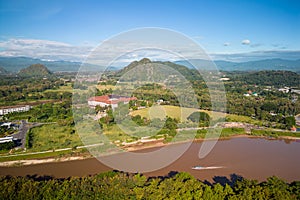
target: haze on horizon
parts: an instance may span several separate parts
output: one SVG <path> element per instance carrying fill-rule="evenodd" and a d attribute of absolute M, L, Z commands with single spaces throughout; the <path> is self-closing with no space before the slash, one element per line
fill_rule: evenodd
<path fill-rule="evenodd" d="M 156 1 L 96 1 L 90 0 L 83 3 L 79 1 L 36 1 L 32 0 L 26 1 L 20 1 L 14 0 L 10 1 L 0 0 L 0 56 L 23 56 L 51 60 L 83 61 L 88 54 L 92 50 L 103 41 L 121 32 L 142 27 L 156 27 L 174 30 L 184 34 L 191 38 L 204 48 L 214 60 L 245 61 L 274 58 L 278 58 L 295 60 L 300 58 L 300 2 L 296 0 L 285 0 L 241 1 L 233 0 L 221 2 L 216 0 L 210 1 Z"/>

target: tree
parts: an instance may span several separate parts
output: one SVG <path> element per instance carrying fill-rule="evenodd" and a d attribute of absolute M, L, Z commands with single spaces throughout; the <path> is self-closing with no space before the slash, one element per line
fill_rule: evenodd
<path fill-rule="evenodd" d="M 296 121 L 294 116 L 287 116 L 289 117 L 285 117 L 284 121 L 284 125 L 285 124 L 287 129 L 291 129 L 292 127 L 296 125 Z"/>

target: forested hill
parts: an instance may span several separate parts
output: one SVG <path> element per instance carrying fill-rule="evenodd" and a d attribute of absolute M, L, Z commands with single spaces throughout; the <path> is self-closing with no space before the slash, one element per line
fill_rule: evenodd
<path fill-rule="evenodd" d="M 51 74 L 51 73 L 48 69 L 48 68 L 41 64 L 33 64 L 26 68 L 19 71 L 18 75 L 23 76 L 47 76 Z"/>
<path fill-rule="evenodd" d="M 300 74 L 294 72 L 288 71 L 260 71 L 258 72 L 232 73 L 231 76 L 233 77 L 231 77 L 233 81 L 240 81 L 246 83 L 246 84 L 271 86 L 280 87 L 286 86 L 299 88 L 300 86 Z"/>
<path fill-rule="evenodd" d="M 170 62 L 152 61 L 148 58 L 144 58 L 139 61 L 134 61 L 122 69 L 121 69 L 115 73 L 116 77 L 120 77 L 128 72 L 133 74 L 134 75 L 139 75 L 144 74 L 142 75 L 147 75 L 145 71 L 145 66 L 147 66 L 146 69 L 154 68 L 156 67 L 160 68 L 160 70 L 156 70 L 156 72 L 161 72 L 162 74 L 153 74 L 153 76 L 158 76 L 163 74 L 165 75 L 172 75 L 180 73 L 182 75 L 187 79 L 190 80 L 202 80 L 202 78 L 198 71 L 194 69 L 190 69 L 185 66 Z"/>
<path fill-rule="evenodd" d="M 4 68 L 0 67 L 0 75 L 3 75 L 8 73 Z"/>

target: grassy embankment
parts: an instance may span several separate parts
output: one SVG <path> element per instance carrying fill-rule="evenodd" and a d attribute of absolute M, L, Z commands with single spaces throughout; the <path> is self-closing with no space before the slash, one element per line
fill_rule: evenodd
<path fill-rule="evenodd" d="M 182 119 L 179 121 L 186 122 L 188 116 L 192 113 L 196 111 L 207 112 L 209 115 L 216 114 L 216 116 L 225 116 L 223 113 L 216 113 L 218 112 L 213 113 L 212 111 L 201 110 L 190 108 L 182 108 L 175 106 L 165 105 L 155 109 L 160 109 L 160 112 L 156 112 L 155 117 L 163 118 L 167 116 L 178 119 Z M 219 137 L 229 137 L 235 135 L 241 135 L 246 134 L 244 128 L 224 128 L 221 130 L 214 130 L 210 129 L 204 130 L 198 130 L 195 136 L 197 138 L 208 138 Z M 286 136 L 295 137 L 300 137 L 300 133 L 295 133 L 288 131 L 283 130 L 281 131 L 269 129 L 263 130 L 252 130 L 250 135 L 259 136 L 282 137 L 288 137 Z M 225 121 L 230 122 L 239 122 L 251 124 L 261 126 L 263 126 L 264 122 L 256 119 L 252 119 L 251 117 L 231 114 L 226 114 L 226 116 Z M 134 111 L 130 114 L 134 115 L 141 115 L 142 117 L 151 118 L 151 113 L 153 113 L 152 108 L 147 108 L 139 110 Z M 195 134 L 195 131 L 185 130 L 180 131 L 180 137 L 178 134 L 178 139 L 190 138 L 189 134 Z M 209 133 L 209 135 L 206 134 Z"/>
<path fill-rule="evenodd" d="M 0 157 L 0 162 L 6 161 L 26 159 L 35 159 L 53 157 L 69 155 L 72 155 L 77 153 L 81 153 L 87 151 L 84 149 L 80 149 L 76 150 L 76 147 L 83 145 L 77 133 L 73 129 L 72 127 L 66 126 L 59 126 L 56 124 L 49 124 L 45 125 L 39 127 L 31 128 L 27 134 L 26 143 L 26 152 L 20 151 L 21 150 L 14 152 L 14 156 L 6 157 L 4 156 L 9 156 L 8 151 L 3 151 Z M 54 151 L 57 149 L 63 149 L 66 148 L 72 148 L 67 150 L 59 151 Z M 42 152 L 44 153 L 30 154 L 36 152 Z M 22 155 L 26 153 L 28 155 Z"/>

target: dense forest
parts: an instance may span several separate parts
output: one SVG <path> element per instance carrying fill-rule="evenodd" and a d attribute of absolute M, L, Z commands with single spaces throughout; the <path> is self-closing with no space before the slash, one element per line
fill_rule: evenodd
<path fill-rule="evenodd" d="M 64 85 L 64 81 L 60 80 L 59 78 L 54 76 L 45 78 L 39 77 L 28 77 L 2 76 L 0 80 L 0 106 L 4 106 L 13 105 L 22 102 L 26 102 L 40 100 L 55 99 L 60 100 L 68 96 L 70 98 L 72 94 L 69 92 L 43 92 L 49 89 L 56 89 L 63 85 Z"/>
<path fill-rule="evenodd" d="M 1 191 L 0 192 L 0 199 L 12 200 L 21 199 L 19 200 L 28 199 L 105 199 L 109 200 L 116 199 L 192 199 L 228 199 L 232 200 L 245 199 L 275 199 L 279 200 L 300 199 L 300 181 L 287 183 L 276 177 L 270 177 L 264 182 L 260 182 L 252 180 L 248 180 L 233 174 L 230 179 L 223 177 L 215 177 L 213 183 L 199 181 L 189 174 L 184 172 L 178 173 L 174 172 L 170 172 L 169 176 L 165 177 L 160 177 L 148 178 L 140 174 L 128 174 L 117 172 L 106 172 L 94 176 L 82 177 L 73 177 L 65 179 L 57 179 L 49 177 L 1 177 L 0 182 Z"/>
<path fill-rule="evenodd" d="M 288 71 L 281 71 L 277 70 L 279 71 L 261 71 L 257 72 L 239 73 L 231 73 L 231 77 L 232 77 L 234 81 L 239 81 L 244 83 L 247 84 L 254 85 L 252 84 L 278 87 L 282 87 L 286 86 L 291 87 L 300 87 L 300 74 L 294 72 Z"/>

